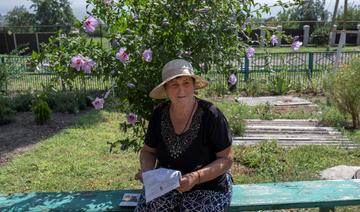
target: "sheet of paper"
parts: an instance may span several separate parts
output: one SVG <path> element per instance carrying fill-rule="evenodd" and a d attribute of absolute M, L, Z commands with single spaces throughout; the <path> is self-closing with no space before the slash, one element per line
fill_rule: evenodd
<path fill-rule="evenodd" d="M 140 195 L 139 193 L 124 193 L 124 194 L 120 203 L 119 206 L 137 206 Z"/>
<path fill-rule="evenodd" d="M 181 172 L 176 170 L 161 168 L 153 170 L 152 170 L 142 173 L 143 181 L 145 189 L 145 196 L 146 202 L 150 202 L 150 201 L 167 193 L 174 189 L 178 188 L 180 186 Z"/>

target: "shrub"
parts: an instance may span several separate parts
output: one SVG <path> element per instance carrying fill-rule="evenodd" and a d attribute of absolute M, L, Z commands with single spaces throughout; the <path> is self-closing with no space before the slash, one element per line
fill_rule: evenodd
<path fill-rule="evenodd" d="M 286 79 L 286 72 L 281 72 L 277 73 L 273 73 L 270 79 L 270 83 L 269 90 L 270 92 L 276 95 L 281 95 L 285 94 L 290 90 L 291 86 L 290 82 Z"/>
<path fill-rule="evenodd" d="M 34 99 L 34 93 L 30 91 L 27 91 L 27 92 L 17 95 L 13 98 L 13 100 L 16 111 L 20 112 L 24 112 L 29 111 L 31 110 L 31 106 Z"/>
<path fill-rule="evenodd" d="M 328 92 L 331 96 L 330 96 L 334 101 L 337 107 L 342 113 L 346 114 L 346 113 L 350 115 L 352 119 L 352 124 L 354 129 L 358 128 L 360 124 L 360 83 L 359 85 L 360 79 L 360 58 L 358 57 L 351 60 L 349 64 L 341 66 L 337 71 L 335 75 L 332 79 L 333 89 Z"/>
<path fill-rule="evenodd" d="M 78 113 L 79 111 L 79 102 L 75 92 L 67 91 L 60 91 L 52 95 L 50 99 L 53 98 L 54 102 L 55 102 L 54 109 L 56 111 L 66 113 L 64 112 L 71 113 Z"/>
<path fill-rule="evenodd" d="M 32 106 L 32 108 L 35 118 L 35 122 L 39 125 L 43 125 L 46 121 L 50 120 L 52 111 L 51 110 L 47 102 L 43 100 L 39 99 L 40 100 L 36 100 Z"/>
<path fill-rule="evenodd" d="M 312 33 L 310 37 L 310 40 L 312 44 L 320 45 L 324 45 L 328 44 L 329 40 L 329 27 L 327 26 L 319 26 L 321 27 L 317 27 Z"/>
<path fill-rule="evenodd" d="M 15 110 L 14 112 L 13 107 L 10 97 L 0 96 L 0 125 L 6 124 L 12 121 L 14 117 L 15 113 Z"/>
<path fill-rule="evenodd" d="M 246 127 L 245 122 L 242 118 L 241 115 L 235 113 L 235 115 L 231 116 L 228 118 L 229 126 L 231 131 L 234 136 L 242 136 L 245 132 Z"/>

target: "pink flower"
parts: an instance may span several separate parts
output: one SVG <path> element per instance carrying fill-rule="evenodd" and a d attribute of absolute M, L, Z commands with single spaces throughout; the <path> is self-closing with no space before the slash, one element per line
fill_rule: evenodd
<path fill-rule="evenodd" d="M 246 55 L 248 59 L 252 58 L 253 57 L 255 53 L 255 49 L 251 47 L 246 50 Z"/>
<path fill-rule="evenodd" d="M 145 50 L 142 55 L 143 55 L 143 59 L 147 62 L 151 62 L 152 60 L 152 51 L 149 47 L 149 49 Z"/>
<path fill-rule="evenodd" d="M 81 71 L 80 70 L 83 65 L 85 61 L 84 61 L 82 56 L 81 55 L 77 55 L 73 57 L 72 56 L 71 63 L 71 67 L 75 68 L 77 71 Z"/>
<path fill-rule="evenodd" d="M 231 74 L 229 77 L 228 81 L 231 85 L 235 85 L 237 81 L 237 78 L 235 74 Z"/>
<path fill-rule="evenodd" d="M 103 108 L 104 100 L 104 99 L 97 97 L 96 98 L 92 103 L 92 104 L 95 108 L 96 109 L 102 109 Z"/>
<path fill-rule="evenodd" d="M 90 74 L 91 72 L 92 67 L 96 64 L 93 60 L 89 59 L 84 59 L 84 64 L 83 62 L 82 68 L 84 72 Z"/>
<path fill-rule="evenodd" d="M 113 1 L 111 0 L 104 0 L 102 1 L 106 4 L 109 4 Z"/>
<path fill-rule="evenodd" d="M 299 50 L 302 44 L 302 42 L 298 41 L 294 41 L 291 46 L 291 48 L 295 51 Z"/>
<path fill-rule="evenodd" d="M 126 48 L 122 47 L 123 48 L 120 48 L 118 52 L 116 54 L 116 59 L 117 59 L 124 64 L 128 59 L 129 61 L 129 57 L 127 53 L 126 52 Z"/>
<path fill-rule="evenodd" d="M 272 35 L 270 40 L 272 45 L 275 46 L 273 45 L 278 44 L 278 39 L 276 35 Z"/>
<path fill-rule="evenodd" d="M 137 115 L 134 113 L 129 113 L 127 117 L 127 120 L 130 124 L 135 125 L 135 124 L 137 121 Z"/>
<path fill-rule="evenodd" d="M 90 16 L 84 21 L 83 25 L 83 29 L 84 28 L 86 32 L 94 32 L 96 27 L 97 27 L 99 23 L 94 17 Z"/>

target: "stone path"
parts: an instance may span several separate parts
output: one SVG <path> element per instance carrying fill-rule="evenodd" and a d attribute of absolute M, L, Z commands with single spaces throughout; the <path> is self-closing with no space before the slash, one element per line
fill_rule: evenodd
<path fill-rule="evenodd" d="M 329 127 L 321 127 L 316 120 L 289 120 L 285 119 L 273 120 L 264 120 L 252 119 L 250 120 L 246 120 L 246 130 L 244 136 L 240 137 L 234 137 L 234 144 L 251 145 L 267 140 L 277 140 L 278 143 L 284 146 L 288 147 L 300 145 L 336 145 L 345 148 L 355 148 L 357 144 L 353 144 L 336 129 Z"/>
<path fill-rule="evenodd" d="M 306 105 L 310 107 L 315 107 L 315 105 L 311 102 L 307 100 L 302 98 L 289 95 L 287 96 L 274 96 L 254 97 L 240 97 L 236 98 L 236 101 L 240 103 L 249 105 L 250 106 L 256 106 L 254 105 L 269 103 L 270 105 L 279 106 L 285 106 Z"/>

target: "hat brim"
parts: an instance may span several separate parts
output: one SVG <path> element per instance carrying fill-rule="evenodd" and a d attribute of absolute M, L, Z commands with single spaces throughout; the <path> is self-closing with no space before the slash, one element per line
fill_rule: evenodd
<path fill-rule="evenodd" d="M 154 99 L 166 99 L 167 97 L 164 85 L 171 80 L 182 76 L 187 76 L 191 77 L 195 79 L 195 86 L 194 84 L 195 90 L 196 90 L 204 88 L 209 84 L 208 81 L 201 77 L 197 75 L 182 74 L 178 74 L 171 77 L 162 82 L 152 90 L 149 94 L 150 97 Z"/>

